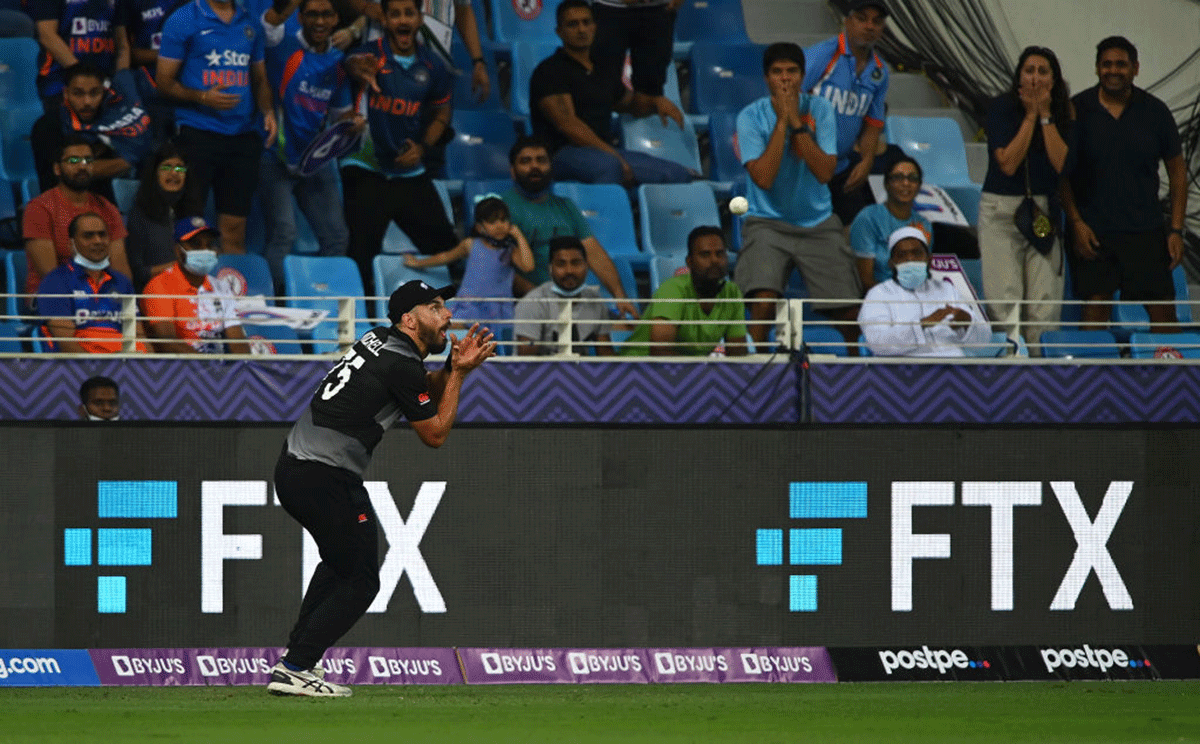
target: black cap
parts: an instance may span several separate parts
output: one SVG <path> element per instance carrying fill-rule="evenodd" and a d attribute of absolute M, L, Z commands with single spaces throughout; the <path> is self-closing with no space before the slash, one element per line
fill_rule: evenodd
<path fill-rule="evenodd" d="M 878 10 L 881 15 L 885 17 L 889 15 L 889 10 L 885 3 L 878 0 L 852 0 L 847 4 L 846 11 L 847 16 L 852 12 L 870 7 Z"/>
<path fill-rule="evenodd" d="M 439 297 L 446 301 L 455 296 L 457 288 L 453 285 L 448 285 L 439 289 L 435 288 L 420 280 L 411 280 L 401 285 L 391 294 L 388 304 L 388 318 L 393 323 L 399 323 L 401 316 L 418 305 L 425 304 Z"/>

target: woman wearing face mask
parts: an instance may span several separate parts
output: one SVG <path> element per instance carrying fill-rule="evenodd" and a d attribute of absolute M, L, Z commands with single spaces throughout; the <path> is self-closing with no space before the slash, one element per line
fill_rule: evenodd
<path fill-rule="evenodd" d="M 899 228 L 909 226 L 920 228 L 932 245 L 932 229 L 930 223 L 913 208 L 914 202 L 921 189 L 923 173 L 919 163 L 910 157 L 902 155 L 889 164 L 883 175 L 887 199 L 884 203 L 870 205 L 862 209 L 851 224 L 850 242 L 856 256 L 856 264 L 865 290 L 891 278 L 888 243 L 890 235 Z"/>
<path fill-rule="evenodd" d="M 246 338 L 235 308 L 235 298 L 226 292 L 216 290 L 208 275 L 216 266 L 218 232 L 201 217 L 178 219 L 173 232 L 176 262 L 152 279 L 145 287 L 142 305 L 148 332 L 156 351 L 168 353 L 220 353 L 223 349 L 222 340 L 241 342 L 229 344 L 229 353 L 250 353 Z"/>
<path fill-rule="evenodd" d="M 876 356 L 959 357 L 967 355 L 963 350 L 981 346 L 990 340 L 991 329 L 974 302 L 963 297 L 951 283 L 932 278 L 929 270 L 930 252 L 925 234 L 916 227 L 902 227 L 889 236 L 889 267 L 894 277 L 875 286 L 866 294 L 857 319 L 870 351 Z"/>
<path fill-rule="evenodd" d="M 183 193 L 187 174 L 187 166 L 174 144 L 167 142 L 161 146 L 143 170 L 139 187 L 126 219 L 129 234 L 126 240 L 126 248 L 136 287 L 142 287 L 154 276 L 170 267 L 175 261 L 173 230 L 176 219 L 175 207 Z"/>
<path fill-rule="evenodd" d="M 991 101 L 985 128 L 990 159 L 980 201 L 979 230 L 984 294 L 998 329 L 1012 336 L 1020 321 L 1021 331 L 1032 353 L 1040 353 L 1040 333 L 1058 328 L 1064 284 L 1061 227 L 1056 199 L 1061 175 L 1067 170 L 1074 113 L 1056 55 L 1044 47 L 1027 47 L 1020 56 L 1009 91 Z M 1037 206 L 1041 219 L 1026 207 L 1022 227 L 1013 220 L 1028 194 Z M 1033 304 L 1021 305 L 1019 300 L 1037 301 Z"/>

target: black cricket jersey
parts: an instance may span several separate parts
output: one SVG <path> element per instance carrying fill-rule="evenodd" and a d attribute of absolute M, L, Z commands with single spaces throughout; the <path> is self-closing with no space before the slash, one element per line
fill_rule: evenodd
<path fill-rule="evenodd" d="M 363 475 L 370 461 L 371 453 L 384 434 L 402 415 L 411 422 L 432 418 L 437 412 L 437 406 L 429 394 L 425 366 L 413 341 L 393 326 L 380 326 L 364 334 L 330 371 L 318 386 L 308 407 L 287 436 L 287 452 L 300 459 L 321 462 Z"/>

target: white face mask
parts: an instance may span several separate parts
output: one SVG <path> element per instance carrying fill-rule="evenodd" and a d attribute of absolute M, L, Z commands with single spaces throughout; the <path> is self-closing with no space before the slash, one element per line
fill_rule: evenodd
<path fill-rule="evenodd" d="M 207 275 L 216 267 L 218 260 L 218 255 L 215 250 L 207 249 L 197 249 L 193 250 L 185 251 L 185 260 L 184 264 L 187 269 L 194 274 L 199 275 Z"/>
<path fill-rule="evenodd" d="M 115 416 L 110 419 L 106 419 L 89 413 L 86 418 L 90 421 L 116 421 L 120 419 L 119 415 Z"/>
<path fill-rule="evenodd" d="M 106 257 L 100 261 L 92 261 L 84 257 L 75 248 L 74 253 L 74 261 L 88 269 L 98 271 L 107 269 L 110 265 L 110 258 Z M 72 239 L 72 247 L 74 250 L 74 243 Z"/>

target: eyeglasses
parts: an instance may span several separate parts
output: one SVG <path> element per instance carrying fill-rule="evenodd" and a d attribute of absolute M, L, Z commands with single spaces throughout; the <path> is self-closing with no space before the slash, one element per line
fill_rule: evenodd
<path fill-rule="evenodd" d="M 896 182 L 906 181 L 919 184 L 922 180 L 922 177 L 916 173 L 895 173 L 887 175 L 887 181 Z"/>
<path fill-rule="evenodd" d="M 184 165 L 175 165 L 175 166 L 164 164 L 159 166 L 158 170 L 162 172 L 187 173 L 188 167 Z"/>
<path fill-rule="evenodd" d="M 62 158 L 59 162 L 73 165 L 90 164 L 94 162 L 95 158 L 88 156 L 69 156 L 71 157 Z"/>

